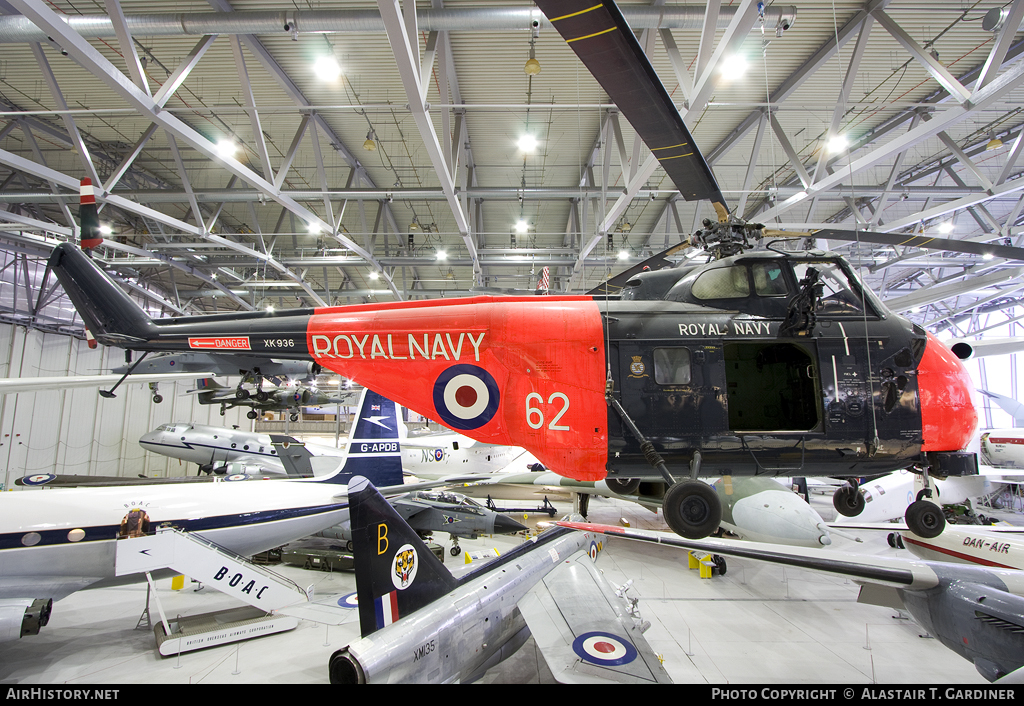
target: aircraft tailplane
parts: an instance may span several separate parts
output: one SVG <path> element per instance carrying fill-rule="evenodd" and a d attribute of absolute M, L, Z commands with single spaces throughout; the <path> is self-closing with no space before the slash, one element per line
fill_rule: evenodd
<path fill-rule="evenodd" d="M 454 590 L 458 584 L 456 580 L 398 513 L 364 477 L 356 477 L 349 484 L 354 563 L 361 636 L 365 637 L 422 608 Z"/>
<path fill-rule="evenodd" d="M 49 259 L 48 264 L 80 314 L 86 327 L 99 343 L 124 347 L 135 341 L 145 341 L 156 336 L 154 324 L 138 304 L 85 254 L 77 247 L 68 243 L 61 243 L 55 247 Z"/>

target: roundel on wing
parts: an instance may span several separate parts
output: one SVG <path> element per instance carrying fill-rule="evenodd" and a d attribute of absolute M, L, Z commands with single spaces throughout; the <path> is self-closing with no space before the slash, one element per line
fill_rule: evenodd
<path fill-rule="evenodd" d="M 224 480 L 234 482 L 247 480 L 250 477 L 244 473 L 239 474 L 233 474 L 225 476 Z"/>
<path fill-rule="evenodd" d="M 357 593 L 351 593 L 340 597 L 337 601 L 337 605 L 342 608 L 353 609 L 358 607 L 358 602 Z"/>
<path fill-rule="evenodd" d="M 614 666 L 627 664 L 635 660 L 638 655 L 636 648 L 629 642 L 610 633 L 602 632 L 589 632 L 581 635 L 573 641 L 572 646 L 575 653 L 586 662 L 604 666 Z"/>
<path fill-rule="evenodd" d="M 453 429 L 470 430 L 485 426 L 494 416 L 500 403 L 500 394 L 498 386 L 492 375 L 483 368 L 467 364 L 451 366 L 438 376 L 433 389 L 433 402 L 442 422 Z"/>
<path fill-rule="evenodd" d="M 57 478 L 56 474 L 45 473 L 47 474 L 38 474 L 25 477 L 22 482 L 26 485 L 34 486 L 39 485 L 43 485 Z"/>

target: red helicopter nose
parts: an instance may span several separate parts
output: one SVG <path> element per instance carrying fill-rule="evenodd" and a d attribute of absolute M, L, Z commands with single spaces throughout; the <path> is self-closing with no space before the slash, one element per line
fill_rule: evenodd
<path fill-rule="evenodd" d="M 965 448 L 976 432 L 978 423 L 978 414 L 972 401 L 974 387 L 971 378 L 959 360 L 946 346 L 929 332 L 928 339 L 924 353 L 918 367 L 918 383 L 922 424 L 923 451 L 958 451 Z"/>

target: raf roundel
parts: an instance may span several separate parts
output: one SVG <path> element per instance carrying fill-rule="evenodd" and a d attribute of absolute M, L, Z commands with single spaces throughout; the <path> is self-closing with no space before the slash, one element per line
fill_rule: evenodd
<path fill-rule="evenodd" d="M 23 480 L 23 484 L 31 486 L 43 485 L 57 478 L 57 475 L 46 473 L 48 474 L 39 474 L 26 477 Z"/>
<path fill-rule="evenodd" d="M 604 666 L 614 666 L 627 664 L 635 660 L 638 655 L 636 648 L 629 642 L 610 633 L 600 632 L 589 632 L 581 635 L 573 641 L 572 646 L 575 653 L 586 662 Z"/>
<path fill-rule="evenodd" d="M 484 426 L 493 418 L 499 406 L 500 393 L 496 382 L 489 372 L 478 366 L 465 364 L 453 366 L 445 370 L 436 380 L 433 391 L 433 402 L 442 422 L 452 428 L 460 430 L 471 430 Z"/>

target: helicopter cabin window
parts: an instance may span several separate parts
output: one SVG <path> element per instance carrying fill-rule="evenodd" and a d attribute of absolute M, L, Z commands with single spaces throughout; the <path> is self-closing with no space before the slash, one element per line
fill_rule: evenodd
<path fill-rule="evenodd" d="M 805 262 L 794 262 L 794 274 L 798 283 L 805 278 L 811 268 L 816 269 L 820 277 L 819 281 L 823 286 L 820 304 L 817 311 L 818 315 L 864 315 L 866 305 L 869 316 L 874 314 L 869 305 L 864 302 L 857 289 L 852 286 L 848 278 L 835 261 L 823 261 Z"/>
<path fill-rule="evenodd" d="M 655 348 L 653 356 L 655 381 L 662 385 L 688 385 L 691 381 L 690 354 L 689 350 L 685 348 Z"/>
<path fill-rule="evenodd" d="M 739 265 L 724 267 L 709 270 L 701 274 L 694 282 L 691 289 L 692 297 L 702 300 L 746 298 L 750 295 L 750 290 L 746 267 Z"/>
<path fill-rule="evenodd" d="M 752 265 L 752 272 L 757 295 L 771 297 L 788 295 L 789 292 L 781 264 L 774 262 L 759 262 Z"/>

